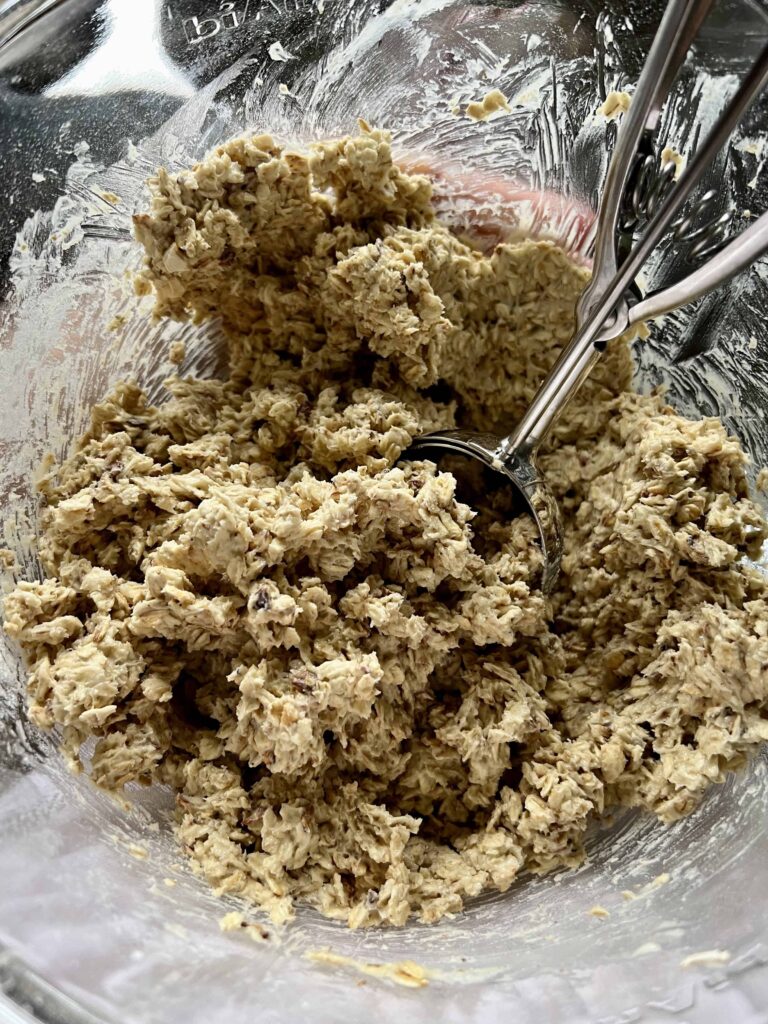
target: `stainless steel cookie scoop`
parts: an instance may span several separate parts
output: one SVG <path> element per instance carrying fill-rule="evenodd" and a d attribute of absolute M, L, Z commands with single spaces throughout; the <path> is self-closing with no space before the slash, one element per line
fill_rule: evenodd
<path fill-rule="evenodd" d="M 537 466 L 537 452 L 563 409 L 587 377 L 609 340 L 619 337 L 632 326 L 674 310 L 721 286 L 768 251 L 768 212 L 702 266 L 677 283 L 630 306 L 626 297 L 635 277 L 686 202 L 709 165 L 728 140 L 745 110 L 768 82 L 768 45 L 764 50 L 674 188 L 664 197 L 635 247 L 617 270 L 615 240 L 622 200 L 630 174 L 639 156 L 638 148 L 656 128 L 661 106 L 702 19 L 702 0 L 674 0 L 668 6 L 645 65 L 626 120 L 620 129 L 599 211 L 592 280 L 578 304 L 576 332 L 536 394 L 526 414 L 506 438 L 465 429 L 434 432 L 415 439 L 402 458 L 441 460 L 447 455 L 478 461 L 499 475 L 500 482 L 514 486 L 538 525 L 544 558 L 542 588 L 549 592 L 558 578 L 563 549 L 563 529 L 557 502 Z"/>

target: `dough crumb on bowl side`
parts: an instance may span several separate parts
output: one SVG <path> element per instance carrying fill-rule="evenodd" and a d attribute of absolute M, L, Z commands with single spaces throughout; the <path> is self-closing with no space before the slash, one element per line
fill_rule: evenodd
<path fill-rule="evenodd" d="M 306 959 L 323 965 L 347 968 L 378 979 L 387 980 L 406 988 L 423 988 L 429 985 L 430 971 L 416 962 L 409 960 L 386 962 L 367 962 L 332 952 L 326 949 L 309 950 L 304 954 Z"/>
<path fill-rule="evenodd" d="M 598 109 L 597 115 L 608 120 L 615 120 L 628 111 L 631 104 L 631 96 L 625 91 L 610 90 L 604 101 Z"/>
<path fill-rule="evenodd" d="M 512 112 L 507 97 L 497 88 L 489 91 L 480 101 L 472 101 L 467 104 L 465 113 L 469 119 L 477 121 L 487 121 L 492 115 L 502 111 L 506 113 Z"/>
<path fill-rule="evenodd" d="M 685 420 L 658 396 L 633 393 L 628 344 L 614 343 L 558 425 L 541 462 L 565 514 L 565 557 L 557 591 L 542 596 L 536 529 L 526 516 L 499 523 L 491 501 L 473 510 L 457 498 L 454 478 L 429 463 L 397 463 L 416 433 L 459 425 L 500 430 L 518 418 L 572 331 L 574 306 L 588 273 L 550 242 L 503 243 L 486 255 L 463 243 L 434 217 L 429 179 L 397 169 L 386 133 L 365 128 L 358 137 L 318 143 L 301 154 L 285 150 L 267 135 L 232 140 L 186 171 L 151 178 L 152 207 L 135 222 L 147 259 L 136 290 L 155 295 L 155 316 L 199 322 L 218 317 L 229 341 L 228 379 L 171 378 L 166 402 L 153 407 L 136 383 L 123 382 L 93 410 L 91 431 L 44 480 L 39 553 L 47 579 L 20 583 L 5 599 L 5 626 L 26 654 L 32 720 L 61 730 L 64 753 L 77 769 L 84 741 L 97 738 L 89 770 L 95 784 L 114 792 L 130 781 L 166 783 L 176 792 L 178 841 L 194 867 L 217 891 L 246 898 L 283 923 L 301 901 L 352 927 L 437 921 L 486 889 L 505 891 L 523 868 L 538 873 L 581 863 L 586 826 L 610 807 L 640 807 L 669 822 L 687 813 L 768 735 L 766 580 L 744 559 L 758 554 L 767 526 L 748 493 L 745 452 L 716 419 Z"/>

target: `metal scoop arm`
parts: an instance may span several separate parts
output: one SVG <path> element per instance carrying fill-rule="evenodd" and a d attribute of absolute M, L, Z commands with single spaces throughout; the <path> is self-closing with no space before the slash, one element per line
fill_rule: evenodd
<path fill-rule="evenodd" d="M 599 207 L 593 260 L 594 274 L 577 305 L 577 326 L 581 327 L 595 308 L 618 269 L 616 246 L 618 222 L 628 180 L 637 159 L 643 138 L 656 130 L 664 102 L 694 40 L 712 5 L 713 0 L 673 0 L 667 6 L 643 68 L 628 111 L 623 119 L 611 158 Z"/>
<path fill-rule="evenodd" d="M 768 45 L 766 45 L 746 77 L 672 191 L 663 201 L 634 250 L 605 288 L 586 320 L 563 351 L 552 370 L 540 387 L 529 408 L 512 433 L 502 441 L 501 458 L 533 455 L 572 396 L 582 384 L 599 357 L 605 343 L 600 332 L 615 313 L 629 286 L 689 197 L 716 156 L 727 142 L 745 111 L 768 82 Z M 740 249 L 739 267 L 722 278 L 726 280 L 748 264 L 744 257 L 762 230 L 762 218 L 740 237 L 747 239 L 744 249 Z M 716 258 L 700 270 L 705 273 L 710 266 L 722 267 Z M 611 338 L 615 333 L 612 322 L 609 328 Z M 758 245 L 758 254 L 765 251 Z"/>
<path fill-rule="evenodd" d="M 633 306 L 623 311 L 614 323 L 600 333 L 600 340 L 609 340 L 619 336 L 638 323 L 658 317 L 693 302 L 726 283 L 768 252 L 768 212 L 763 214 L 751 225 L 704 265 L 672 286 L 649 295 Z"/>

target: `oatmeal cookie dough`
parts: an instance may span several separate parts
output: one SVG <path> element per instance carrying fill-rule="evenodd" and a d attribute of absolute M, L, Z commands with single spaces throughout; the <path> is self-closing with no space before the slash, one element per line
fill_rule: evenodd
<path fill-rule="evenodd" d="M 84 741 L 96 738 L 89 769 L 95 783 L 113 791 L 132 781 L 169 784 L 177 794 L 177 838 L 194 866 L 218 891 L 242 895 L 285 922 L 298 900 L 354 927 L 439 920 L 485 889 L 505 890 L 523 869 L 540 873 L 581 862 L 585 827 L 608 807 L 641 807 L 669 822 L 686 813 L 768 736 L 768 609 L 765 579 L 743 559 L 758 554 L 767 527 L 747 492 L 744 451 L 716 419 L 683 419 L 658 396 L 633 393 L 628 346 L 614 343 L 560 423 L 542 461 L 565 514 L 565 556 L 557 592 L 541 595 L 536 529 L 526 516 L 502 523 L 457 501 L 454 478 L 429 463 L 397 463 L 414 434 L 439 427 L 504 428 L 518 417 L 567 338 L 586 273 L 552 243 L 528 241 L 475 252 L 434 218 L 429 180 L 397 169 L 384 133 L 366 130 L 357 138 L 316 144 L 303 154 L 284 150 L 267 136 L 236 139 L 182 173 L 157 172 L 150 211 L 135 220 L 147 257 L 138 290 L 154 293 L 157 317 L 221 321 L 230 347 L 227 379 L 171 378 L 167 401 L 152 407 L 136 384 L 123 383 L 93 411 L 92 430 L 44 482 L 40 555 L 46 579 L 21 583 L 5 602 L 5 626 L 26 653 L 32 719 L 45 728 L 57 726 L 74 767 Z"/>

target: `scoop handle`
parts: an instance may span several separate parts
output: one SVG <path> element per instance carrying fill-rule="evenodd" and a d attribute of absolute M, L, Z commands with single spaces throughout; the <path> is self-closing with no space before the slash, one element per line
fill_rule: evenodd
<path fill-rule="evenodd" d="M 596 235 L 593 258 L 593 276 L 577 305 L 577 323 L 579 327 L 586 321 L 618 269 L 616 246 L 618 222 L 628 179 L 637 158 L 639 145 L 646 132 L 655 131 L 664 102 L 694 39 L 714 0 L 669 0 L 645 62 L 628 110 L 623 118 L 608 169 L 598 211 Z"/>
<path fill-rule="evenodd" d="M 532 457 L 573 394 L 577 391 L 596 362 L 605 345 L 601 332 L 631 283 L 687 200 L 718 152 L 723 148 L 747 108 L 768 82 L 768 44 L 766 44 L 736 93 L 691 161 L 673 190 L 668 194 L 651 220 L 644 235 L 605 289 L 584 323 L 564 350 L 536 394 L 529 408 L 512 433 L 501 443 L 500 456 L 506 458 L 517 455 Z M 750 261 L 742 260 L 735 273 Z M 747 246 L 741 255 L 751 254 Z"/>
<path fill-rule="evenodd" d="M 600 333 L 601 340 L 608 340 L 619 336 L 626 330 L 644 321 L 658 317 L 693 302 L 726 283 L 768 252 L 768 213 L 767 211 L 700 268 L 673 285 L 658 292 L 652 293 L 629 309 L 627 316 Z"/>

